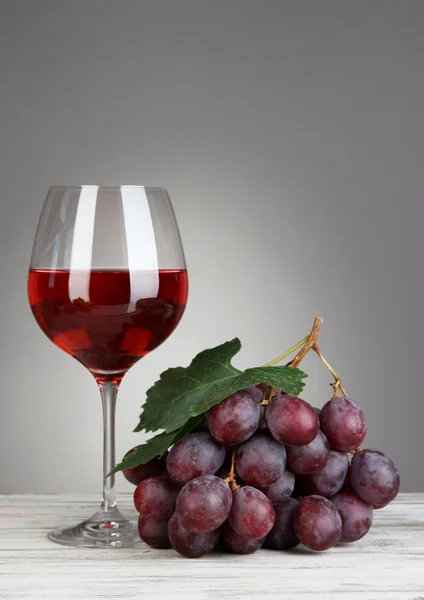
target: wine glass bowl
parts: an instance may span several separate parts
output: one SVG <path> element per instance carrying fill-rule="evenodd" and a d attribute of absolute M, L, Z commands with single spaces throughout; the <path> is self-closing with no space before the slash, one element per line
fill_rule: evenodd
<path fill-rule="evenodd" d="M 126 269 L 103 270 L 99 269 L 77 273 L 77 280 L 89 277 L 88 288 L 85 293 L 72 280 L 72 274 L 66 270 L 31 269 L 29 273 L 28 290 L 31 308 L 40 327 L 55 344 L 78 360 L 96 376 L 122 375 L 141 358 L 161 344 L 173 332 L 181 317 L 185 306 L 187 282 L 187 274 L 184 270 L 169 269 L 156 272 L 144 271 L 130 271 Z M 136 296 L 131 299 L 132 287 L 137 287 Z M 158 288 L 152 293 L 152 285 Z M 143 297 L 155 293 L 154 297 Z"/>
<path fill-rule="evenodd" d="M 55 186 L 50 188 L 41 214 L 33 248 L 28 279 L 28 297 L 33 314 L 42 331 L 60 348 L 78 360 L 93 374 L 99 386 L 102 398 L 104 422 L 103 502 L 97 514 L 80 525 L 51 532 L 48 536 L 54 541 L 68 545 L 119 547 L 135 545 L 137 538 L 136 526 L 119 512 L 116 506 L 113 476 L 105 478 L 115 463 L 114 438 L 114 415 L 117 392 L 123 376 L 138 360 L 156 348 L 171 335 L 183 315 L 188 295 L 188 281 L 184 253 L 172 205 L 166 189 L 141 186 Z"/>

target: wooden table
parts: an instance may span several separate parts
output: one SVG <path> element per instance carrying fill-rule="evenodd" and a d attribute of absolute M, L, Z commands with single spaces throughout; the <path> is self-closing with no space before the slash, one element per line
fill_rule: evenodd
<path fill-rule="evenodd" d="M 45 536 L 49 529 L 84 518 L 97 509 L 98 497 L 83 495 L 0 495 L 0 596 L 1 600 L 28 599 L 47 600 L 90 599 L 241 600 L 252 598 L 264 600 L 424 600 L 424 494 L 401 494 L 391 506 L 375 512 L 374 526 L 364 539 L 354 544 L 344 545 L 325 553 L 313 553 L 300 546 L 291 552 L 260 551 L 248 556 L 213 554 L 197 560 L 184 559 L 171 550 L 154 550 L 145 545 L 140 549 L 93 549 L 69 548 L 53 544 Z M 124 495 L 120 500 L 120 507 L 130 516 L 135 516 L 130 495 Z"/>

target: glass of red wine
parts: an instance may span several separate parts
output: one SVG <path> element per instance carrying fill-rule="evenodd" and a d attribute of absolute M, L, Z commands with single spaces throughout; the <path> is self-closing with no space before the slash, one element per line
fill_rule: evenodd
<path fill-rule="evenodd" d="M 54 186 L 49 189 L 40 218 L 33 248 L 28 279 L 28 293 L 31 309 L 40 328 L 57 346 L 75 358 L 91 372 L 98 384 L 102 400 L 104 428 L 103 447 L 103 498 L 100 508 L 92 517 L 77 525 L 54 530 L 47 535 L 53 541 L 64 545 L 96 547 L 131 547 L 139 543 L 136 524 L 121 514 L 116 505 L 114 476 L 106 477 L 115 464 L 115 404 L 120 383 L 128 369 L 167 339 L 177 326 L 185 309 L 188 293 L 188 280 L 182 243 L 171 202 L 166 189 L 131 185 L 113 186 L 80 185 L 76 186 Z"/>

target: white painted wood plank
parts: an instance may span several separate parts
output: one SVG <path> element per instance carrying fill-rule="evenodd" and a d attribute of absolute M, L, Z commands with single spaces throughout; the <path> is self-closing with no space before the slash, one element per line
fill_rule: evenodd
<path fill-rule="evenodd" d="M 26 495 L 0 496 L 0 600 L 97 600 L 101 599 L 186 600 L 243 600 L 247 598 L 277 600 L 424 600 L 424 494 L 402 494 L 388 507 L 375 513 L 375 521 L 369 534 L 357 543 L 338 547 L 326 553 L 314 553 L 300 547 L 290 552 L 275 552 L 263 550 L 249 556 L 214 554 L 195 560 L 184 559 L 171 550 L 155 550 L 145 546 L 140 549 L 116 549 L 112 550 L 68 548 L 53 544 L 46 537 L 47 530 L 88 517 L 97 507 L 98 497 L 81 495 L 39 496 Z M 120 497 L 120 508 L 130 516 L 135 517 L 131 495 Z"/>

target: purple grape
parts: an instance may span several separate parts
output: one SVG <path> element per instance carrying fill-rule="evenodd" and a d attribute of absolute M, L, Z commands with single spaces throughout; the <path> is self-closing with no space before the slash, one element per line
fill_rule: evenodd
<path fill-rule="evenodd" d="M 188 482 L 183 488 L 180 493 L 177 500 L 176 509 L 184 525 L 189 529 L 195 533 L 205 533 L 218 529 L 228 516 L 232 502 L 232 493 L 228 485 L 221 479 L 213 475 L 205 475 Z"/>
<path fill-rule="evenodd" d="M 311 549 L 317 551 L 324 551 L 336 545 L 340 541 L 342 530 L 342 522 L 340 514 L 331 502 L 322 496 L 312 495 L 305 498 L 300 501 L 294 514 L 294 528 L 297 536 L 302 544 Z"/>
<path fill-rule="evenodd" d="M 259 403 L 260 403 L 263 397 L 263 392 L 261 388 L 257 386 L 251 386 L 242 391 L 244 391 L 249 395 L 255 400 Z"/>
<path fill-rule="evenodd" d="M 313 407 L 318 417 L 319 420 L 320 418 L 322 409 L 318 407 Z"/>
<path fill-rule="evenodd" d="M 335 396 L 324 405 L 321 412 L 320 423 L 321 429 L 327 438 L 331 448 L 341 452 L 348 452 L 360 446 L 366 436 L 367 428 L 364 413 L 357 403 L 352 398 L 339 397 Z"/>
<path fill-rule="evenodd" d="M 277 442 L 267 432 L 260 432 L 239 446 L 236 453 L 236 469 L 237 473 L 245 483 L 258 487 L 267 487 L 279 479 L 284 472 L 286 461 L 286 452 L 285 447 Z"/>
<path fill-rule="evenodd" d="M 239 535 L 245 539 L 259 539 L 265 537 L 272 528 L 275 520 L 275 512 L 272 503 L 264 494 L 254 487 L 246 486 L 236 490 L 233 494 L 233 503 L 229 514 L 228 521 L 230 525 Z"/>
<path fill-rule="evenodd" d="M 265 412 L 265 420 L 272 435 L 278 442 L 289 445 L 304 445 L 309 443 L 317 436 L 319 428 L 319 420 L 317 414 L 312 406 L 303 400 L 293 396 L 282 394 L 277 394 L 268 405 Z"/>
<path fill-rule="evenodd" d="M 396 497 L 399 491 L 400 487 L 400 480 L 399 475 L 398 475 L 393 492 L 394 496 L 393 499 Z M 382 503 L 377 503 L 373 505 L 373 509 L 375 510 L 383 508 L 389 504 L 392 500 L 388 501 L 386 501 Z"/>
<path fill-rule="evenodd" d="M 250 554 L 256 552 L 263 544 L 266 538 L 254 539 L 246 539 L 236 533 L 227 520 L 222 526 L 220 530 L 220 536 L 226 547 L 234 554 Z"/>
<path fill-rule="evenodd" d="M 232 395 L 210 409 L 209 416 L 209 427 L 213 438 L 219 442 L 229 445 L 236 445 L 250 438 L 257 429 L 260 421 L 261 411 L 258 401 L 246 391 L 242 391 Z"/>
<path fill-rule="evenodd" d="M 303 495 L 319 495 L 330 498 L 340 490 L 345 483 L 349 464 L 349 460 L 346 455 L 331 449 L 326 466 L 322 469 L 310 475 L 300 476 L 297 478 Z"/>
<path fill-rule="evenodd" d="M 189 434 L 177 442 L 171 449 L 168 455 L 166 463 L 167 469 L 172 478 L 180 484 L 184 484 L 197 477 L 208 474 L 214 474 L 222 465 L 225 459 L 226 454 L 224 446 L 213 439 L 209 433 L 198 432 Z"/>
<path fill-rule="evenodd" d="M 331 498 L 331 501 L 339 512 L 342 520 L 342 534 L 340 541 L 344 543 L 354 542 L 362 538 L 370 529 L 373 519 L 373 507 L 359 498 L 352 489 L 344 488 L 337 494 Z"/>
<path fill-rule="evenodd" d="M 367 449 L 356 453 L 353 457 L 351 463 L 351 484 L 355 492 L 361 499 L 370 504 L 375 508 L 382 508 L 391 502 L 396 496 L 399 490 L 400 484 L 400 477 L 393 462 L 384 454 L 375 450 Z"/>
<path fill-rule="evenodd" d="M 297 474 L 307 475 L 323 469 L 327 463 L 330 451 L 329 445 L 327 439 L 320 430 L 313 441 L 308 444 L 300 446 L 287 446 L 286 450 L 287 454 L 287 468 Z"/>
<path fill-rule="evenodd" d="M 134 491 L 134 505 L 137 511 L 146 518 L 165 519 L 169 519 L 175 510 L 176 500 L 181 487 L 174 482 L 169 481 L 162 477 L 152 477 L 141 482 Z"/>
<path fill-rule="evenodd" d="M 273 505 L 283 502 L 290 497 L 293 492 L 295 484 L 295 478 L 294 474 L 284 469 L 283 473 L 279 479 L 268 487 L 259 488 L 271 501 Z"/>
<path fill-rule="evenodd" d="M 188 558 L 197 558 L 211 552 L 218 540 L 219 536 L 218 530 L 201 534 L 196 534 L 186 528 L 177 512 L 175 512 L 169 521 L 168 526 L 168 532 L 170 543 L 175 550 L 182 555 Z"/>
<path fill-rule="evenodd" d="M 140 514 L 138 521 L 138 532 L 141 539 L 151 547 L 161 549 L 170 548 L 171 546 L 168 535 L 168 520 L 147 518 L 141 515 Z"/>
<path fill-rule="evenodd" d="M 131 483 L 136 486 L 144 480 L 148 478 L 160 475 L 165 468 L 166 462 L 165 456 L 162 458 L 155 458 L 144 464 L 138 466 L 125 469 L 122 472 L 125 478 Z M 133 453 L 135 449 L 133 448 L 126 453 L 125 457 Z"/>
<path fill-rule="evenodd" d="M 293 498 L 288 498 L 287 500 L 275 506 L 275 522 L 273 527 L 266 538 L 264 545 L 266 548 L 278 550 L 286 550 L 295 547 L 300 543 L 294 529 L 293 517 L 299 502 Z"/>

